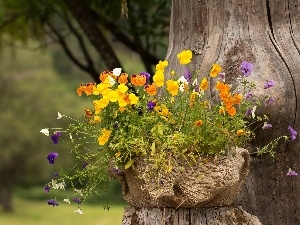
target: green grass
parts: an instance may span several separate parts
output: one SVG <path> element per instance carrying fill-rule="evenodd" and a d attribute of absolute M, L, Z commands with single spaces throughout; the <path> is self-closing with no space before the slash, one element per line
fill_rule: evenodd
<path fill-rule="evenodd" d="M 85 215 L 78 215 L 73 212 L 77 207 L 76 203 L 70 205 L 62 203 L 57 207 L 48 206 L 46 201 L 32 201 L 19 198 L 15 198 L 14 201 L 15 210 L 14 213 L 4 213 L 0 208 L 0 224 L 19 225 L 51 225 L 55 224 L 62 225 L 86 225 L 84 224 L 93 225 L 121 225 L 124 207 L 123 205 L 110 205 L 110 210 L 108 211 L 103 209 L 102 205 L 94 205 L 84 204 L 80 206 Z"/>

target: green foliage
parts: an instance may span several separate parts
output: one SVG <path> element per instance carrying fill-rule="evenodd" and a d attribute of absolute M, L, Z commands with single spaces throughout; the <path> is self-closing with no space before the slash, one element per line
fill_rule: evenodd
<path fill-rule="evenodd" d="M 1 124 L 0 134 L 2 138 L 0 140 L 1 147 L 0 170 L 0 176 L 9 176 L 17 184 L 30 185 L 40 183 L 49 179 L 49 175 L 54 172 L 53 168 L 41 162 L 47 162 L 47 155 L 51 149 L 45 148 L 52 141 L 41 138 L 36 138 L 35 133 L 39 132 L 41 122 L 47 126 L 53 125 L 53 121 L 51 118 L 57 111 L 63 107 L 70 115 L 78 114 L 84 104 L 83 99 L 76 99 L 72 83 L 62 79 L 47 66 L 52 64 L 51 57 L 48 52 L 33 52 L 26 50 L 18 50 L 17 56 L 13 57 L 10 51 L 6 48 L 1 59 L 0 84 L 2 92 L 2 96 L 0 102 L 1 112 L 0 116 Z M 69 156 L 64 162 L 58 162 L 62 167 L 70 165 L 73 161 Z M 61 154 L 67 156 L 69 152 L 68 146 L 64 144 L 62 147 Z"/>

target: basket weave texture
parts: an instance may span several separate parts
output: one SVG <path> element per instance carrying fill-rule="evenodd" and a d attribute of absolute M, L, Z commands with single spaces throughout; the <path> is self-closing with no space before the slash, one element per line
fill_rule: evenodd
<path fill-rule="evenodd" d="M 134 207 L 170 207 L 175 208 L 179 207 L 183 208 L 214 207 L 228 206 L 232 204 L 234 200 L 245 180 L 249 171 L 249 154 L 247 150 L 240 148 L 236 148 L 230 156 L 224 156 L 218 159 L 205 160 L 201 160 L 192 166 L 188 165 L 184 160 L 178 160 L 177 166 L 173 168 L 172 172 L 168 173 L 160 180 L 156 178 L 150 179 L 141 179 L 141 175 L 147 170 L 147 164 L 141 159 L 135 161 L 134 167 L 123 171 L 122 175 L 117 177 L 121 181 L 123 197 L 128 204 Z"/>

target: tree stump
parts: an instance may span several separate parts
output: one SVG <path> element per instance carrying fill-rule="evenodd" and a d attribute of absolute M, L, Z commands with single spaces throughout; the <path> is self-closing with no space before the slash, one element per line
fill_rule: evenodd
<path fill-rule="evenodd" d="M 236 207 L 232 207 L 196 208 L 177 208 L 179 209 L 171 208 L 145 208 L 125 207 L 123 216 L 122 225 L 262 225 L 258 219 L 254 216 L 248 213 L 240 206 Z"/>

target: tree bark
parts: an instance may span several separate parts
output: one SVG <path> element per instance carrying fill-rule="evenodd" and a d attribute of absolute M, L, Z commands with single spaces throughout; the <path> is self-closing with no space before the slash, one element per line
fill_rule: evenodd
<path fill-rule="evenodd" d="M 176 209 L 168 208 L 140 208 L 126 207 L 124 210 L 122 225 L 214 225 L 234 225 L 262 225 L 256 217 L 249 214 L 242 209 L 242 207 L 233 207 L 211 208 L 205 208 L 199 209 L 195 208 L 191 209 L 183 208 Z"/>
<path fill-rule="evenodd" d="M 300 90 L 300 28 L 300 6 L 298 0 L 173 0 L 168 52 L 166 58 L 169 62 L 169 68 L 175 68 L 177 74 L 181 72 L 176 55 L 184 49 L 191 49 L 193 53 L 192 68 L 201 70 L 203 77 L 207 75 L 213 63 L 218 63 L 222 65 L 226 74 L 226 81 L 231 82 L 240 74 L 239 68 L 242 61 L 248 61 L 255 65 L 254 71 L 249 78 L 261 89 L 267 80 L 275 80 L 275 86 L 267 93 L 275 99 L 275 103 L 269 106 L 262 107 L 259 113 L 268 115 L 271 124 L 274 128 L 267 130 L 258 129 L 255 142 L 251 145 L 250 153 L 257 145 L 263 145 L 281 135 L 288 135 L 287 127 L 291 126 L 296 130 L 300 129 L 299 116 L 299 101 L 298 94 Z M 254 155 L 251 157 L 250 174 L 236 204 L 241 204 L 246 211 L 257 216 L 263 225 L 280 225 L 284 224 L 295 225 L 300 224 L 300 202 L 297 197 L 300 192 L 300 180 L 296 177 L 287 177 L 286 174 L 289 168 L 299 169 L 299 149 L 300 145 L 299 138 L 288 143 L 279 143 L 275 159 L 268 156 L 258 157 Z"/>

